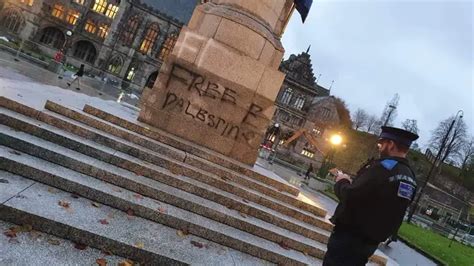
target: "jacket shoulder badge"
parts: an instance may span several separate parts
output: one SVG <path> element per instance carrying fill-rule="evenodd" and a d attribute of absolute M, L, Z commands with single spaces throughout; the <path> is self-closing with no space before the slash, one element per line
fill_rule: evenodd
<path fill-rule="evenodd" d="M 384 159 L 386 160 L 382 160 L 380 163 L 384 168 L 390 171 L 398 164 L 398 161 L 390 159 Z"/>

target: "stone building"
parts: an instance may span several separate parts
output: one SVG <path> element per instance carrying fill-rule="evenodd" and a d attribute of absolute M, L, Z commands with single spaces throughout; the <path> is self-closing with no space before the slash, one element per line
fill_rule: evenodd
<path fill-rule="evenodd" d="M 118 82 L 139 90 L 146 85 L 151 86 L 164 59 L 171 51 L 182 26 L 188 22 L 195 7 L 200 2 L 196 0 L 80 0 L 3 0 L 0 4 L 0 32 L 4 35 L 21 40 L 27 40 L 29 44 L 33 43 L 36 49 L 51 57 L 61 49 L 65 50 L 67 63 L 77 66 L 85 63 L 86 71 L 94 75 L 114 80 Z"/>
<path fill-rule="evenodd" d="M 280 70 L 286 74 L 284 82 L 279 92 L 275 102 L 276 110 L 272 120 L 272 126 L 276 124 L 280 125 L 279 141 L 271 133 L 267 135 L 266 144 L 278 141 L 278 157 L 284 158 L 288 161 L 304 164 L 312 163 L 318 167 L 321 163 L 327 149 L 327 138 L 330 131 L 329 130 L 340 124 L 340 120 L 336 105 L 336 98 L 329 95 L 329 90 L 317 84 L 313 71 L 309 53 L 307 51 L 297 55 L 292 55 L 286 60 L 281 63 Z M 283 145 L 284 141 L 292 137 L 297 137 L 290 143 Z"/>

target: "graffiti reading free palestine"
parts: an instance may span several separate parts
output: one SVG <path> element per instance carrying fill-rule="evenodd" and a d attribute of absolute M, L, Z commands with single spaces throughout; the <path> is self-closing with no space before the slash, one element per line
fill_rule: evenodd
<path fill-rule="evenodd" d="M 219 115 L 211 113 L 207 110 L 201 107 L 197 107 L 193 106 L 190 100 L 182 97 L 176 93 L 168 91 L 160 108 L 168 111 L 175 110 L 218 131 L 221 136 L 228 137 L 237 140 L 240 136 L 244 138 L 248 144 L 253 139 L 259 135 L 252 131 L 242 129 L 241 124 L 250 124 L 251 119 L 257 117 L 257 114 L 261 112 L 263 108 L 253 103 L 249 107 L 240 124 L 235 124 L 228 122 Z M 168 90 L 171 83 L 178 82 L 183 85 L 185 90 L 196 93 L 200 97 L 204 97 L 222 104 L 237 105 L 238 95 L 236 91 L 213 82 L 201 75 L 193 72 L 183 67 L 173 64 L 171 72 L 166 87 Z"/>

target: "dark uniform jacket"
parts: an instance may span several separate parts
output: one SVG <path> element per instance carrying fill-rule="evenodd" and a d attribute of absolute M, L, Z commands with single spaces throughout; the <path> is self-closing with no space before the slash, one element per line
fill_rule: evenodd
<path fill-rule="evenodd" d="M 370 243 L 379 243 L 385 240 L 391 235 L 396 233 L 403 220 L 404 215 L 408 206 L 413 199 L 416 191 L 416 183 L 414 174 L 405 158 L 390 157 L 380 159 L 371 161 L 362 167 L 359 171 L 351 184 L 348 180 L 343 179 L 336 183 L 334 189 L 337 196 L 340 200 L 334 215 L 331 219 L 335 225 L 335 231 L 344 231 L 361 237 Z"/>

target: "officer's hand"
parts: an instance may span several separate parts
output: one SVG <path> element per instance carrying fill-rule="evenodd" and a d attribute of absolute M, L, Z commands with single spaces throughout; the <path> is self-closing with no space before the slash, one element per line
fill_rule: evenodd
<path fill-rule="evenodd" d="M 348 180 L 351 184 L 352 182 L 352 180 L 349 175 L 345 174 L 341 172 L 340 171 L 336 177 L 335 181 L 337 182 L 344 179 Z"/>

